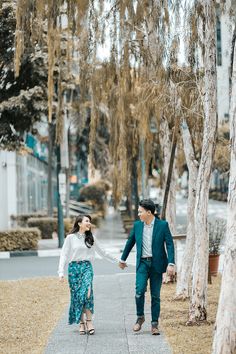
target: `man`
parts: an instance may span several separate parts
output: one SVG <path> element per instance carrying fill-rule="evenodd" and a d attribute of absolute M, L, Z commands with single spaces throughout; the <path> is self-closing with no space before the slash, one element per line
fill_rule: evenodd
<path fill-rule="evenodd" d="M 153 201 L 149 199 L 143 199 L 139 204 L 138 213 L 140 220 L 135 222 L 127 241 L 119 263 L 120 268 L 123 269 L 127 267 L 126 260 L 135 243 L 136 243 L 137 252 L 136 263 L 136 295 L 135 295 L 137 315 L 137 320 L 133 328 L 135 332 L 139 332 L 145 320 L 144 311 L 144 306 L 145 294 L 148 279 L 150 279 L 151 305 L 151 333 L 154 335 L 159 335 L 158 323 L 160 311 L 160 293 L 162 282 L 162 274 L 167 271 L 168 275 L 173 275 L 175 271 L 174 268 L 174 246 L 172 237 L 167 222 L 159 219 L 155 217 L 155 205 Z"/>

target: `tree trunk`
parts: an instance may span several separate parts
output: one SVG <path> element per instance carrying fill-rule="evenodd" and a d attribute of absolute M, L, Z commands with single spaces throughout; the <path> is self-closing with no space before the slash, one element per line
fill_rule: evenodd
<path fill-rule="evenodd" d="M 176 119 L 175 125 L 172 136 L 171 149 L 168 168 L 167 171 L 167 173 L 165 187 L 163 202 L 161 214 L 161 219 L 166 219 L 166 211 L 168 199 L 170 192 L 171 192 L 170 187 L 172 176 L 174 171 L 173 170 L 175 157 L 177 144 L 178 136 L 179 125 L 179 121 L 180 120 Z"/>
<path fill-rule="evenodd" d="M 198 163 L 195 158 L 194 151 L 190 134 L 186 121 L 184 121 L 181 128 L 182 135 L 185 155 L 188 168 L 189 172 L 188 191 L 187 219 L 187 228 L 186 243 L 180 269 L 178 273 L 177 281 L 176 294 L 175 300 L 184 300 L 190 296 L 189 290 L 190 280 L 191 282 L 192 269 L 194 249 L 194 243 L 195 239 L 194 234 L 194 209 L 196 197 L 196 186 L 198 170 Z"/>
<path fill-rule="evenodd" d="M 227 232 L 224 255 L 224 264 L 223 269 L 221 289 L 217 314 L 212 354 L 231 354 L 236 353 L 236 288 L 235 284 L 236 274 L 236 44 L 234 47 L 234 56 L 232 76 L 232 88 L 230 120 L 231 120 L 230 132 L 231 138 L 231 153 L 230 176 L 229 185 L 228 208 Z"/>
<path fill-rule="evenodd" d="M 199 321 L 206 320 L 207 316 L 207 292 L 209 243 L 207 225 L 207 214 L 209 194 L 209 185 L 216 138 L 217 127 L 216 104 L 216 63 L 215 24 L 216 13 L 215 12 L 215 3 L 210 0 L 205 0 L 202 4 L 205 17 L 205 35 L 204 39 L 205 43 L 204 61 L 205 73 L 205 85 L 204 108 L 205 117 L 204 122 L 203 142 L 198 176 L 197 180 L 196 199 L 194 214 L 195 224 L 195 248 L 193 266 L 192 295 L 189 313 L 189 324 L 195 323 Z"/>
<path fill-rule="evenodd" d="M 168 168 L 170 160 L 171 143 L 170 138 L 170 132 L 168 124 L 165 118 L 163 117 L 161 121 L 160 128 L 160 142 L 162 147 L 163 155 L 163 173 L 164 179 L 166 182 L 168 172 Z M 168 222 L 172 233 L 175 233 L 176 229 L 176 177 L 174 172 L 172 175 L 169 192 L 166 211 L 166 219 Z M 173 172 L 175 171 L 175 168 L 173 168 Z"/>

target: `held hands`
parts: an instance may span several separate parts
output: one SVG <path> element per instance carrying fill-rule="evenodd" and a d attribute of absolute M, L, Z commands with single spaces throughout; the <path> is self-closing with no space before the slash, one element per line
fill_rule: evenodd
<path fill-rule="evenodd" d="M 59 276 L 59 280 L 62 284 L 64 281 L 64 276 Z"/>
<path fill-rule="evenodd" d="M 120 264 L 118 264 L 121 269 L 123 270 L 127 267 L 128 267 L 126 263 L 120 262 L 118 263 Z"/>
<path fill-rule="evenodd" d="M 169 276 L 173 276 L 175 273 L 175 266 L 173 265 L 168 265 L 167 269 L 167 273 Z"/>

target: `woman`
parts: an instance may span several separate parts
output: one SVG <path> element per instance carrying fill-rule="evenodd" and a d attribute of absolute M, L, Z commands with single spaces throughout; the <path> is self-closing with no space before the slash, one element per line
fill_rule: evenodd
<path fill-rule="evenodd" d="M 58 272 L 60 280 L 63 281 L 64 277 L 64 272 L 66 264 L 68 263 L 68 279 L 71 297 L 69 315 L 69 324 L 80 323 L 80 334 L 86 334 L 86 332 L 91 335 L 95 333 L 95 330 L 92 323 L 92 315 L 94 312 L 93 286 L 93 270 L 91 262 L 95 257 L 95 251 L 101 256 L 114 263 L 118 263 L 118 260 L 110 256 L 100 248 L 96 239 L 91 232 L 91 219 L 90 215 L 77 215 L 72 232 L 66 237 L 61 253 Z"/>

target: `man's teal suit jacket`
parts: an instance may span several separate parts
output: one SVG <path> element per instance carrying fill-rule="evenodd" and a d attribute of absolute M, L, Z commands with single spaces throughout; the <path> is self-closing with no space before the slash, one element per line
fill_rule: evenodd
<path fill-rule="evenodd" d="M 174 256 L 174 246 L 172 236 L 170 232 L 168 224 L 166 221 L 155 218 L 152 239 L 152 265 L 155 271 L 159 273 L 163 273 L 166 272 L 167 265 L 170 263 L 175 263 Z M 125 262 L 129 254 L 135 243 L 136 243 L 137 252 L 136 263 L 136 269 L 138 269 L 141 260 L 142 254 L 142 241 L 144 222 L 136 221 L 131 231 L 123 252 L 121 258 Z M 166 250 L 164 249 L 166 244 Z M 167 254 L 165 253 L 167 249 Z"/>

